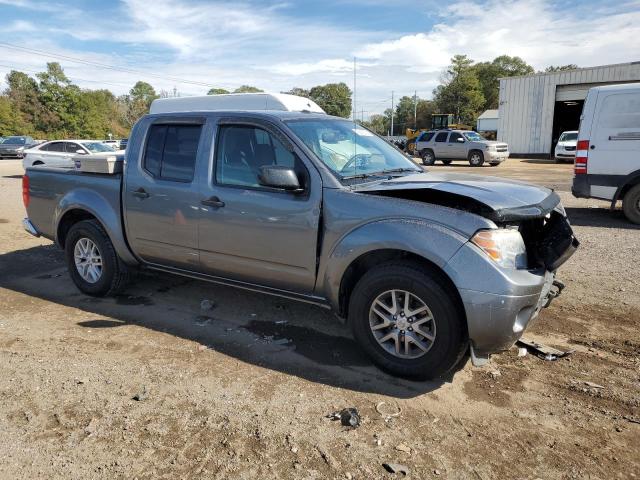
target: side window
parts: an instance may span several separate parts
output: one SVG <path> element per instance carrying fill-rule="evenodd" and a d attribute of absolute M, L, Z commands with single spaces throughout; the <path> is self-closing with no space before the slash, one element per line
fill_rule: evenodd
<path fill-rule="evenodd" d="M 446 142 L 448 134 L 448 132 L 440 132 L 436 135 L 435 142 Z"/>
<path fill-rule="evenodd" d="M 152 125 L 149 129 L 143 162 L 144 168 L 155 177 L 170 180 L 189 182 L 193 179 L 197 152 L 202 126 L 198 125 Z"/>
<path fill-rule="evenodd" d="M 450 135 L 449 142 L 458 142 L 458 139 L 463 139 L 464 142 L 464 139 L 463 137 L 460 133 L 456 132 L 452 132 Z"/>
<path fill-rule="evenodd" d="M 63 142 L 54 142 L 50 144 L 49 144 L 47 148 L 47 151 L 56 152 L 63 152 L 65 151 L 64 144 Z"/>
<path fill-rule="evenodd" d="M 216 182 L 220 184 L 254 187 L 260 187 L 258 176 L 260 172 L 260 167 L 268 165 L 276 165 L 294 168 L 300 174 L 304 168 L 301 163 L 293 153 L 289 152 L 279 140 L 265 129 L 249 126 L 224 126 L 219 129 L 219 134 L 216 151 Z"/>
<path fill-rule="evenodd" d="M 77 150 L 83 150 L 84 153 L 84 149 L 81 146 L 75 143 L 71 142 L 65 142 L 65 149 L 66 153 L 70 153 L 75 154 Z"/>

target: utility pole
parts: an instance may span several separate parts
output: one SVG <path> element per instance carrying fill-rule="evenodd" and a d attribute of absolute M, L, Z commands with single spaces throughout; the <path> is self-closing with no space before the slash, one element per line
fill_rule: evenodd
<path fill-rule="evenodd" d="M 394 91 L 392 91 L 391 104 L 391 136 L 395 135 L 394 134 Z"/>
<path fill-rule="evenodd" d="M 417 129 L 417 91 L 414 91 L 414 129 Z"/>
<path fill-rule="evenodd" d="M 364 110 L 362 107 L 361 118 L 362 123 L 364 123 Z"/>

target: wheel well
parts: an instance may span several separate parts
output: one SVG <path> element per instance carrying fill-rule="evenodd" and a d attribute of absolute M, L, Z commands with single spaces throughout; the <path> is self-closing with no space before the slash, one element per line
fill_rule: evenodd
<path fill-rule="evenodd" d="M 342 278 L 339 293 L 339 315 L 344 318 L 348 318 L 348 310 L 349 300 L 352 292 L 358 282 L 367 271 L 376 266 L 394 260 L 405 260 L 421 266 L 431 276 L 436 278 L 446 286 L 452 293 L 456 300 L 457 305 L 462 315 L 466 316 L 462 301 L 457 288 L 453 282 L 445 272 L 434 263 L 425 258 L 413 253 L 401 250 L 391 249 L 384 249 L 372 251 L 362 255 L 353 261 L 346 270 Z"/>
<path fill-rule="evenodd" d="M 85 210 L 79 209 L 74 209 L 65 213 L 58 223 L 57 232 L 57 240 L 59 245 L 64 249 L 67 234 L 73 225 L 81 221 L 88 220 L 97 220 L 95 216 Z"/>
<path fill-rule="evenodd" d="M 626 184 L 621 188 L 620 193 L 618 197 L 618 199 L 623 200 L 627 192 L 635 186 L 639 184 L 640 184 L 640 175 L 637 175 L 637 176 L 633 178 Z"/>

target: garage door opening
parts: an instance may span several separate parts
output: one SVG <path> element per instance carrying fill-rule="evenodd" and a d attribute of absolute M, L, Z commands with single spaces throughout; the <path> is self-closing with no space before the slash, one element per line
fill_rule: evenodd
<path fill-rule="evenodd" d="M 565 100 L 555 102 L 552 136 L 551 154 L 553 157 L 553 152 L 556 144 L 562 132 L 573 130 L 578 130 L 579 126 L 580 118 L 584 102 L 584 100 Z"/>

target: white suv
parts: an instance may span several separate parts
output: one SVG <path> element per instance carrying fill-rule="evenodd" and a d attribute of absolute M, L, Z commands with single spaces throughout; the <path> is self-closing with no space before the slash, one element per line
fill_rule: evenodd
<path fill-rule="evenodd" d="M 471 166 L 480 167 L 486 162 L 493 166 L 497 166 L 509 157 L 508 145 L 502 142 L 492 141 L 486 139 L 476 132 L 460 130 L 442 130 L 423 133 L 416 143 L 416 150 L 422 159 L 423 165 L 433 165 L 436 160 L 441 160 L 443 164 L 448 165 L 455 160 L 467 160 Z"/>
<path fill-rule="evenodd" d="M 557 164 L 564 161 L 574 161 L 576 156 L 576 149 L 578 137 L 578 131 L 565 131 L 560 135 L 554 151 L 554 157 Z"/>

